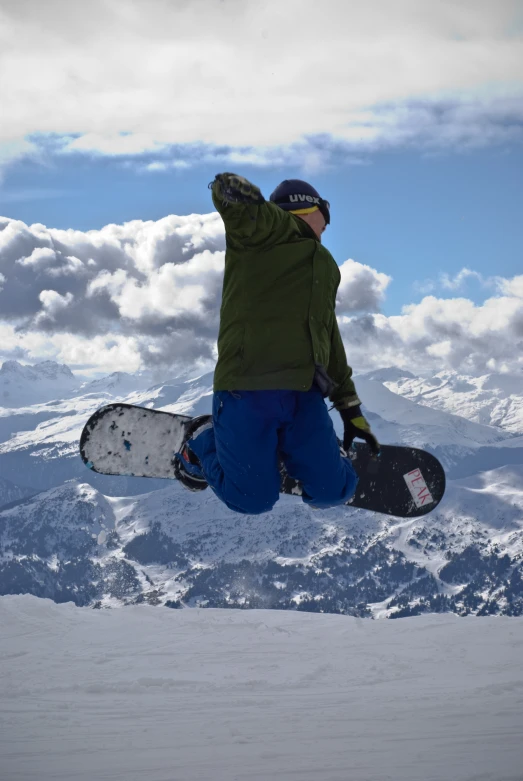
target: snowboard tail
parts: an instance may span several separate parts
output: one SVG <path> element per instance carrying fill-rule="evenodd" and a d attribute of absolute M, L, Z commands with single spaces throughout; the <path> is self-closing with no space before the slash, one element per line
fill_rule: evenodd
<path fill-rule="evenodd" d="M 174 456 L 182 447 L 192 417 L 121 403 L 103 406 L 91 416 L 83 429 L 80 441 L 80 454 L 87 467 L 100 474 L 156 478 L 179 479 L 179 473 Z M 423 450 L 410 447 L 383 445 L 379 457 L 374 457 L 365 443 L 356 442 L 349 454 L 359 479 L 355 495 L 347 504 L 351 507 L 356 507 L 398 517 L 411 518 L 422 516 L 434 510 L 442 499 L 445 489 L 445 475 L 442 465 L 433 455 Z M 302 496 L 303 490 L 300 482 L 288 474 L 282 467 L 281 493 Z"/>
<path fill-rule="evenodd" d="M 80 442 L 80 454 L 87 467 L 100 474 L 156 478 L 176 479 L 173 455 L 181 449 L 184 440 L 186 426 L 193 419 L 188 416 L 180 415 L 122 403 L 106 405 L 96 411 L 88 420 L 82 432 Z"/>

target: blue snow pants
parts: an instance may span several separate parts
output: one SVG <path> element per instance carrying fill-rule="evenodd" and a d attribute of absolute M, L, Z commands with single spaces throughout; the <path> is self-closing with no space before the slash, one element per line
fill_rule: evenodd
<path fill-rule="evenodd" d="M 321 392 L 314 387 L 308 392 L 278 390 L 258 391 L 218 391 L 213 394 L 213 427 L 205 430 L 188 444 L 200 461 L 207 482 L 217 496 L 231 509 L 240 513 L 257 514 L 270 511 L 278 500 L 280 484 L 279 457 L 283 459 L 289 475 L 301 481 L 304 490 L 303 501 L 317 508 L 324 508 L 345 503 L 354 494 L 358 478 L 349 459 L 341 457 L 335 431 Z"/>

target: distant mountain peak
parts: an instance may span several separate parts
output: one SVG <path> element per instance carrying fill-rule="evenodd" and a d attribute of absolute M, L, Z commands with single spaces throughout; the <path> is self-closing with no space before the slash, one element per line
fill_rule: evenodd
<path fill-rule="evenodd" d="M 404 378 L 413 379 L 416 377 L 410 371 L 401 369 L 397 367 L 383 367 L 385 368 L 376 369 L 360 375 L 366 379 L 379 382 L 393 382 Z"/>
<path fill-rule="evenodd" d="M 48 360 L 32 365 L 25 365 L 15 360 L 9 360 L 4 362 L 0 369 L 0 406 L 11 408 L 20 407 L 45 402 L 58 398 L 68 397 L 78 380 L 67 365 Z"/>
<path fill-rule="evenodd" d="M 14 360 L 6 360 L 0 368 L 0 374 L 10 374 L 20 372 L 25 368 L 18 361 Z"/>
<path fill-rule="evenodd" d="M 0 368 L 0 374 L 4 374 L 17 375 L 26 378 L 32 378 L 33 373 L 40 377 L 44 377 L 47 379 L 61 378 L 66 377 L 72 379 L 76 378 L 69 367 L 65 364 L 60 364 L 54 361 L 48 360 L 32 365 L 26 365 L 22 364 L 16 360 L 6 360 Z"/>
<path fill-rule="evenodd" d="M 33 365 L 32 369 L 39 374 L 48 378 L 61 378 L 65 377 L 71 379 L 75 379 L 75 376 L 69 367 L 65 364 L 60 364 L 54 361 L 46 361 Z"/>

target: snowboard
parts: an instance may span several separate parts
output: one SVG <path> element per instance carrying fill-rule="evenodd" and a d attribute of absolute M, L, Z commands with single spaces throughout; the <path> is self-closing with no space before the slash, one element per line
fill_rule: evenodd
<path fill-rule="evenodd" d="M 98 474 L 175 479 L 174 454 L 180 450 L 184 440 L 186 427 L 191 420 L 188 416 L 121 403 L 115 403 L 100 408 L 88 420 L 82 432 L 80 442 L 80 454 L 86 466 Z M 445 490 L 445 475 L 442 465 L 433 455 L 423 450 L 406 446 L 382 445 L 379 457 L 373 456 L 365 442 L 355 442 L 348 455 L 359 478 L 356 493 L 346 505 L 409 519 L 421 516 L 435 509 L 441 500 Z M 302 487 L 299 481 L 288 475 L 282 462 L 281 467 L 281 492 L 298 496 L 302 495 Z"/>

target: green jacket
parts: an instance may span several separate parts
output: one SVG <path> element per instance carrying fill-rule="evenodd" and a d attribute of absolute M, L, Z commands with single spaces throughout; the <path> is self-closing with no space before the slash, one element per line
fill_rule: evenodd
<path fill-rule="evenodd" d="M 213 203 L 224 221 L 226 232 L 226 252 L 218 347 L 218 358 L 214 381 L 214 390 L 310 390 L 318 363 L 337 385 L 329 397 L 338 409 L 359 404 L 335 314 L 335 299 L 340 280 L 340 271 L 330 252 L 319 242 L 310 226 L 298 217 L 269 201 L 259 204 L 231 203 L 222 201 L 220 184 L 215 180 L 212 186 Z"/>

